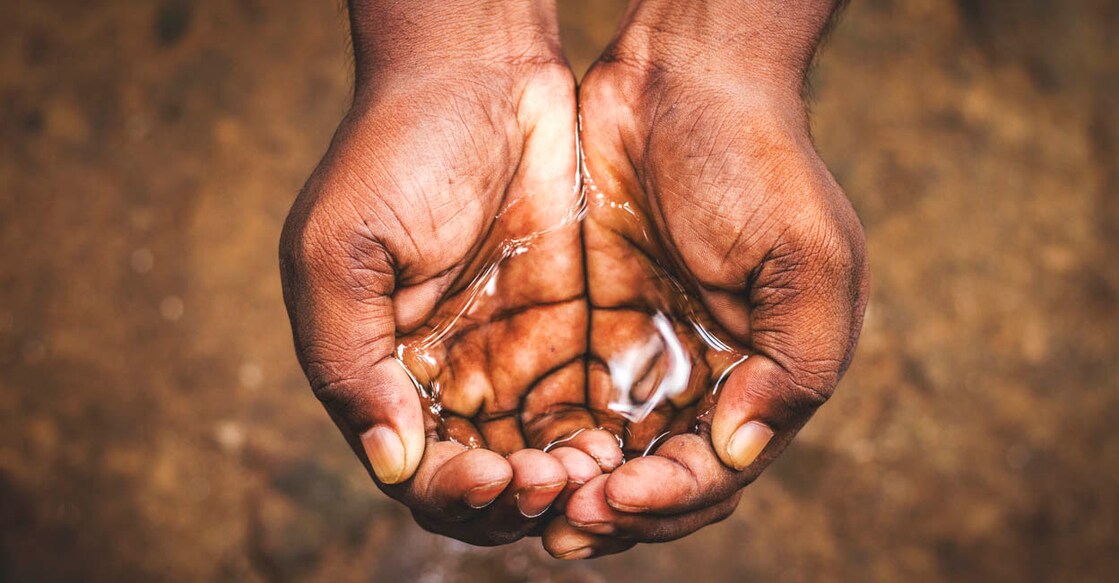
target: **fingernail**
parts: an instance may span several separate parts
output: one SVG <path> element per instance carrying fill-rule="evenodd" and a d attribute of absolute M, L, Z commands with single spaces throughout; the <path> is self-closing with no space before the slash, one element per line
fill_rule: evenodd
<path fill-rule="evenodd" d="M 566 553 L 560 554 L 557 558 L 564 560 L 580 560 L 588 558 L 593 554 L 594 550 L 593 548 L 588 546 L 575 549 Z"/>
<path fill-rule="evenodd" d="M 556 496 L 556 490 L 557 486 L 547 486 L 545 487 L 526 488 L 516 493 L 515 497 L 518 509 L 522 515 L 528 518 L 537 518 L 546 512 L 551 506 Z"/>
<path fill-rule="evenodd" d="M 751 421 L 738 428 L 730 439 L 727 446 L 728 454 L 736 470 L 742 470 L 750 465 L 764 449 L 774 435 L 774 431 L 763 423 L 756 421 Z"/>
<path fill-rule="evenodd" d="M 480 509 L 490 505 L 504 490 L 508 483 L 508 480 L 500 480 L 495 482 L 474 488 L 467 492 L 465 496 L 465 501 L 471 508 Z"/>
<path fill-rule="evenodd" d="M 614 526 L 611 524 L 606 522 L 584 523 L 573 522 L 569 517 L 568 521 L 571 526 L 579 530 L 599 535 L 609 535 L 614 533 Z"/>
<path fill-rule="evenodd" d="M 402 440 L 396 432 L 384 425 L 377 425 L 363 434 L 361 440 L 365 451 L 376 476 L 384 484 L 395 484 L 401 482 L 405 468 L 405 452 Z"/>
<path fill-rule="evenodd" d="M 618 501 L 608 496 L 606 500 L 608 505 L 612 508 L 621 512 L 637 514 L 638 513 L 644 513 L 649 511 L 649 507 L 642 505 L 629 505 Z"/>

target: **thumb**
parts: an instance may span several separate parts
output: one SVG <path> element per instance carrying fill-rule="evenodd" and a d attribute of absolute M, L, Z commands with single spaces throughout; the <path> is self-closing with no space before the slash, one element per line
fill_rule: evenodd
<path fill-rule="evenodd" d="M 860 230 L 850 237 L 818 235 L 827 229 L 801 227 L 816 236 L 795 238 L 784 246 L 787 251 L 755 269 L 749 290 L 750 343 L 755 352 L 732 372 L 718 394 L 711 430 L 712 444 L 724 463 L 740 471 L 758 461 L 758 471 L 777 455 L 831 394 L 852 359 L 866 303 L 867 285 L 865 249 Z"/>
<path fill-rule="evenodd" d="M 733 371 L 720 389 L 711 428 L 711 441 L 718 456 L 726 465 L 740 471 L 759 461 L 758 471 L 777 455 L 807 421 L 815 410 L 823 401 L 825 397 L 795 386 L 787 373 L 768 357 L 760 354 L 750 357 Z"/>
<path fill-rule="evenodd" d="M 346 255 L 303 244 L 285 246 L 281 262 L 285 296 L 298 357 L 312 388 L 340 429 L 352 448 L 382 484 L 397 484 L 412 477 L 423 455 L 425 443 L 424 419 L 419 395 L 404 368 L 392 357 L 395 341 L 395 322 L 391 295 L 395 279 L 392 263 L 382 246 L 365 256 L 360 285 L 353 285 L 356 275 L 330 259 Z"/>
<path fill-rule="evenodd" d="M 316 393 L 354 450 L 381 483 L 388 485 L 397 484 L 407 480 L 414 474 L 424 453 L 425 441 L 424 420 L 419 396 L 403 368 L 390 356 L 367 368 L 360 377 L 352 378 L 345 374 L 308 371 Z M 334 380 L 325 380 L 328 375 Z"/>

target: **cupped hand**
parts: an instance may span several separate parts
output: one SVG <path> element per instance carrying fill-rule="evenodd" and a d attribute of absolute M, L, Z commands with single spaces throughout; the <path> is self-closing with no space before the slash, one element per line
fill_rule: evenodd
<path fill-rule="evenodd" d="M 284 291 L 300 360 L 316 393 L 381 488 L 410 507 L 423 527 L 476 544 L 498 544 L 543 531 L 545 547 L 556 556 L 578 558 L 619 551 L 638 542 L 676 539 L 731 513 L 741 490 L 782 450 L 832 390 L 852 357 L 867 293 L 863 235 L 851 207 L 812 148 L 798 84 L 834 0 L 793 5 L 754 0 L 746 13 L 733 2 L 709 2 L 704 8 L 658 0 L 637 2 L 628 17 L 637 37 L 666 33 L 672 60 L 615 49 L 589 74 L 580 94 L 589 211 L 584 221 L 574 220 L 577 169 L 574 83 L 559 54 L 552 3 L 428 2 L 418 12 L 394 3 L 352 0 L 351 6 L 358 88 L 353 107 L 289 216 L 280 246 Z M 686 387 L 638 423 L 617 414 L 680 372 L 680 352 L 690 357 Z M 673 326 L 684 342 L 656 358 L 629 361 L 651 332 Z M 741 41 L 737 26 L 756 29 L 744 59 L 723 58 L 734 45 L 695 48 L 722 35 Z M 616 362 L 628 368 L 624 407 L 618 410 Z M 618 435 L 630 455 L 656 451 L 622 466 L 619 444 L 601 425 Z M 691 299 L 683 305 L 665 300 L 677 282 Z M 640 25 L 644 12 L 674 22 L 673 26 Z M 663 308 L 676 318 L 667 324 L 652 315 Z M 775 63 L 753 63 L 757 55 L 778 55 Z M 751 62 L 751 75 L 732 69 Z"/>
<path fill-rule="evenodd" d="M 298 356 L 316 394 L 384 492 L 410 506 L 417 521 L 427 529 L 477 544 L 502 544 L 540 528 L 541 517 L 561 493 L 620 463 L 622 456 L 611 436 L 592 431 L 546 454 L 541 448 L 562 433 L 594 428 L 593 420 L 566 405 L 568 392 L 582 390 L 582 360 L 586 344 L 583 263 L 578 224 L 568 219 L 577 198 L 575 82 L 565 64 L 536 59 L 460 69 L 433 69 L 364 84 L 324 158 L 295 203 L 282 235 L 281 260 L 285 299 L 292 322 Z M 473 283 L 509 242 L 535 237 L 527 253 L 509 253 L 476 302 L 466 298 L 479 291 Z M 436 380 L 447 388 L 438 398 L 446 424 L 425 410 L 415 384 Z M 424 346 L 428 367 L 408 367 L 427 379 L 414 379 L 398 360 L 414 357 L 413 348 L 436 335 L 441 339 Z M 526 395 L 533 395 L 534 405 L 521 407 Z"/>
<path fill-rule="evenodd" d="M 617 552 L 638 543 L 673 540 L 731 515 L 743 489 L 778 455 L 833 390 L 852 358 L 867 297 L 867 267 L 863 232 L 852 207 L 814 149 L 798 84 L 763 83 L 715 64 L 656 62 L 615 53 L 597 63 L 579 89 L 586 169 L 594 183 L 585 228 L 592 321 L 626 312 L 632 298 L 617 295 L 616 281 L 649 281 L 660 265 L 681 281 L 717 332 L 750 354 L 720 385 L 713 412 L 700 411 L 699 432 L 672 436 L 654 451 L 584 485 L 566 503 L 566 520 L 550 524 L 543 544 L 555 555 L 587 557 Z"/>

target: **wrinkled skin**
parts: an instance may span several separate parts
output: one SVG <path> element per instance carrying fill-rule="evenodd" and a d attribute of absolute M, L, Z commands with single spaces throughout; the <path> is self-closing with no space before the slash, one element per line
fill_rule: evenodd
<path fill-rule="evenodd" d="M 573 77 L 564 65 L 552 63 L 499 65 L 477 77 L 485 83 L 444 76 L 418 77 L 383 85 L 378 91 L 358 97 L 329 150 L 292 209 L 280 247 L 284 287 L 299 357 L 316 394 L 372 474 L 363 438 L 375 426 L 387 426 L 403 437 L 406 463 L 401 475 L 376 475 L 383 491 L 411 507 L 418 523 L 433 531 L 477 544 L 503 544 L 537 529 L 542 518 L 529 519 L 551 506 L 559 494 L 620 463 L 622 455 L 612 435 L 592 430 L 548 453 L 526 446 L 525 437 L 512 420 L 522 396 L 538 383 L 561 386 L 574 379 L 581 389 L 586 320 L 582 251 L 576 222 L 546 235 L 530 253 L 506 261 L 491 312 L 474 324 L 459 322 L 451 352 L 432 373 L 449 386 L 447 407 L 477 420 L 488 448 L 469 449 L 457 441 L 440 440 L 406 372 L 391 356 L 398 343 L 423 337 L 459 303 L 467 283 L 501 240 L 522 236 L 558 225 L 574 203 L 576 106 Z M 558 421 L 538 420 L 539 431 L 528 437 L 539 447 L 555 430 L 594 429 L 593 419 L 551 415 Z M 557 332 L 524 342 L 533 329 Z M 563 363 L 574 363 L 580 374 L 571 375 Z M 550 413 L 549 403 L 539 403 L 538 411 Z"/>
<path fill-rule="evenodd" d="M 695 69 L 607 58 L 589 73 L 580 90 L 586 164 L 607 204 L 591 205 L 586 228 L 592 322 L 599 317 L 599 306 L 625 302 L 626 297 L 597 300 L 622 266 L 639 274 L 645 271 L 641 257 L 662 256 L 683 281 L 693 282 L 704 309 L 728 337 L 754 354 L 731 374 L 719 393 L 714 416 L 701 418 L 699 433 L 673 436 L 652 455 L 631 462 L 586 484 L 566 503 L 567 522 L 555 521 L 544 535 L 544 545 L 557 557 L 585 547 L 597 555 L 619 552 L 638 542 L 672 541 L 732 514 L 742 488 L 755 479 L 829 396 L 852 357 L 865 306 L 867 278 L 864 235 L 852 207 L 812 147 L 805 110 L 798 96 L 751 84 L 734 75 L 692 74 Z M 731 467 L 726 445 L 733 431 L 747 419 L 763 421 L 776 434 L 755 462 L 739 472 Z M 625 202 L 635 209 L 653 236 L 639 237 L 632 222 L 619 222 L 612 209 Z"/>
<path fill-rule="evenodd" d="M 408 506 L 422 527 L 475 544 L 500 544 L 542 533 L 545 547 L 556 557 L 579 558 L 621 551 L 637 543 L 677 539 L 733 513 L 741 489 L 778 455 L 833 389 L 851 358 L 866 299 L 866 264 L 862 231 L 849 204 L 813 149 L 800 96 L 753 85 L 739 78 L 621 59 L 605 59 L 587 77 L 579 92 L 586 169 L 597 190 L 589 191 L 586 221 L 563 223 L 574 203 L 576 95 L 571 73 L 560 63 L 508 63 L 462 76 L 414 75 L 359 96 L 324 159 L 292 209 L 280 248 L 284 290 L 300 359 L 318 397 L 384 491 Z M 750 358 L 733 371 L 715 399 L 708 390 L 720 359 L 677 324 L 697 365 L 689 391 L 636 426 L 609 412 L 605 359 L 647 322 L 650 310 L 664 294 L 654 263 L 685 284 L 703 323 Z M 397 345 L 416 346 L 462 309 L 472 281 L 503 241 L 546 230 L 525 252 L 503 262 L 494 286 L 437 343 L 425 348 L 428 365 L 404 358 L 423 384 L 438 380 L 444 424 L 434 422 L 405 370 L 392 358 Z M 727 449 L 730 436 L 745 420 L 761 421 L 776 433 L 757 459 L 739 472 Z M 390 475 L 376 472 L 366 440 L 378 426 L 403 436 L 404 468 Z M 667 428 L 681 433 L 660 444 L 653 455 L 622 464 L 623 450 L 603 426 L 624 437 L 627 453 L 639 452 Z M 547 443 L 580 430 L 576 437 L 544 453 Z"/>

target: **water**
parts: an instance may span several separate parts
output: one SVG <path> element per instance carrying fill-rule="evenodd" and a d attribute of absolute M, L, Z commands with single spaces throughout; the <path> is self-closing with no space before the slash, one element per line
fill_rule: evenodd
<path fill-rule="evenodd" d="M 598 428 L 613 432 L 628 457 L 647 455 L 670 435 L 702 429 L 710 415 L 718 389 L 732 369 L 746 359 L 749 352 L 733 342 L 710 317 L 695 293 L 695 283 L 680 274 L 639 201 L 625 194 L 601 191 L 584 166 L 581 147 L 575 144 L 579 170 L 571 190 L 560 202 L 530 192 L 506 202 L 496 217 L 488 239 L 426 326 L 400 339 L 395 355 L 410 375 L 429 412 L 430 421 L 440 437 L 475 447 L 486 447 L 504 454 L 526 447 L 548 449 L 587 429 Z M 525 233 L 526 216 L 537 222 L 542 215 L 545 219 Z"/>

